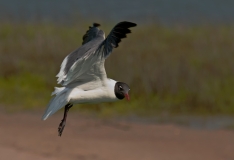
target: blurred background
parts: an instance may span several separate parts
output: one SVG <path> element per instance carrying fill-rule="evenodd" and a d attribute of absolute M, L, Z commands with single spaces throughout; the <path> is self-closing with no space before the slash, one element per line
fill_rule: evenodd
<path fill-rule="evenodd" d="M 131 88 L 130 96 L 131 102 L 122 101 L 117 103 L 108 103 L 89 105 L 77 105 L 72 108 L 71 120 L 75 121 L 67 125 L 65 132 L 73 130 L 74 138 L 78 138 L 77 135 L 82 127 L 75 127 L 76 116 L 83 123 L 79 125 L 88 127 L 87 132 L 93 131 L 92 122 L 96 128 L 104 127 L 103 132 L 113 135 L 120 128 L 126 128 L 126 124 L 120 126 L 120 123 L 127 123 L 127 134 L 121 136 L 127 139 L 140 130 L 145 130 L 141 138 L 137 137 L 133 140 L 134 144 L 143 137 L 151 137 L 150 142 L 154 142 L 151 147 L 156 149 L 158 140 L 166 146 L 147 152 L 132 150 L 133 154 L 140 154 L 133 159 L 155 159 L 161 152 L 159 159 L 171 159 L 165 151 L 171 146 L 171 154 L 174 159 L 216 159 L 234 159 L 234 155 L 231 151 L 233 139 L 234 117 L 234 68 L 234 1 L 228 0 L 224 1 L 218 0 L 146 0 L 142 1 L 130 0 L 126 1 L 122 0 L 115 1 L 107 0 L 94 1 L 68 0 L 64 1 L 60 0 L 0 0 L 0 104 L 2 120 L 1 124 L 4 128 L 0 133 L 4 137 L 13 138 L 8 133 L 26 131 L 30 125 L 32 136 L 42 130 L 46 130 L 45 136 L 57 138 L 56 127 L 62 117 L 62 112 L 55 114 L 56 122 L 52 117 L 45 122 L 39 120 L 51 97 L 51 93 L 57 84 L 55 76 L 59 71 L 61 63 L 65 56 L 82 44 L 82 37 L 93 22 L 101 23 L 101 27 L 107 35 L 116 23 L 123 21 L 130 21 L 139 24 L 132 31 L 107 60 L 105 66 L 109 77 L 116 80 L 126 82 Z M 31 156 L 35 159 L 34 153 L 49 159 L 62 150 L 57 141 L 53 151 L 49 152 L 40 149 L 30 150 L 15 139 L 10 144 L 5 140 L 3 144 L 11 149 L 12 145 L 22 149 L 34 152 Z M 73 159 L 111 159 L 106 155 L 105 146 L 100 151 L 87 156 L 81 150 L 79 155 L 69 158 Z M 120 154 L 119 148 L 112 148 L 118 156 L 114 156 L 115 159 L 131 159 L 131 154 Z M 197 138 L 203 138 L 204 142 L 188 147 L 190 140 L 196 142 Z M 165 145 L 175 135 L 183 136 L 172 144 Z M 41 148 L 49 146 L 53 149 L 55 141 L 51 141 L 41 144 Z M 181 151 L 173 151 L 177 144 L 185 144 Z M 161 135 L 169 132 L 173 133 L 161 141 Z M 107 146 L 114 144 L 115 136 L 108 140 Z M 152 129 L 156 125 L 161 131 L 155 130 L 159 136 L 155 135 Z M 6 126 L 5 121 L 11 121 L 12 128 Z M 16 130 L 15 125 L 26 128 Z M 22 132 L 19 139 L 25 137 L 25 132 Z M 198 149 L 205 145 L 209 150 Z M 189 150 L 187 155 L 182 151 L 187 148 Z M 71 144 L 73 140 L 69 139 L 65 142 Z M 67 157 L 68 151 L 60 156 Z M 13 122 L 12 117 L 17 119 L 18 123 Z M 35 126 L 40 124 L 41 128 L 32 128 Z M 194 157 L 193 153 L 202 157 Z M 95 141 L 90 140 L 90 145 Z M 94 136 L 99 137 L 97 132 Z M 153 135 L 145 134 L 149 132 Z M 12 153 L 16 151 L 8 151 Z"/>

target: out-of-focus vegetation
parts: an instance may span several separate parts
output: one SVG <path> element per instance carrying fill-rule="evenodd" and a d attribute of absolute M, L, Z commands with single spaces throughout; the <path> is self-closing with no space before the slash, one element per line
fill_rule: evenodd
<path fill-rule="evenodd" d="M 156 25 L 141 26 L 139 23 L 138 27 L 132 29 L 132 34 L 128 35 L 128 38 L 123 40 L 120 45 L 106 61 L 106 69 L 109 77 L 116 80 L 123 81 L 129 84 L 131 88 L 130 94 L 131 98 L 130 102 L 123 101 L 116 103 L 106 103 L 94 105 L 78 105 L 81 110 L 86 111 L 97 111 L 103 115 L 127 114 L 152 115 L 163 113 L 176 114 L 176 113 L 203 114 L 234 114 L 234 37 L 234 28 L 231 26 L 223 26 L 215 27 L 211 26 L 189 27 L 179 27 L 167 28 Z M 81 45 L 81 39 L 90 24 L 86 24 L 70 26 L 60 26 L 48 24 L 15 24 L 7 23 L 0 26 L 0 103 L 7 108 L 12 105 L 14 109 L 25 108 L 45 108 L 50 98 L 50 94 L 56 84 L 56 80 L 55 75 L 58 73 L 60 64 L 66 55 Z M 107 34 L 114 25 L 106 25 L 104 23 L 101 27 Z"/>

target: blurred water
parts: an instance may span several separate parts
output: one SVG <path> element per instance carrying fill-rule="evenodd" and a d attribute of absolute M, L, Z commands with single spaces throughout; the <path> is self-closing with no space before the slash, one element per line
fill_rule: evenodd
<path fill-rule="evenodd" d="M 0 0 L 0 20 L 21 21 L 25 21 L 34 22 L 38 21 L 66 23 L 78 21 L 80 17 L 91 20 L 89 21 L 102 20 L 106 20 L 114 22 L 122 20 L 131 20 L 140 23 L 150 23 L 160 22 L 160 24 L 168 25 L 181 24 L 198 24 L 202 23 L 223 24 L 229 24 L 234 22 L 234 1 L 230 0 L 221 1 L 221 0 L 145 0 L 144 1 L 138 0 L 115 0 L 117 1 L 109 0 L 101 0 L 97 1 L 85 0 L 86 1 L 78 0 L 37 0 Z"/>

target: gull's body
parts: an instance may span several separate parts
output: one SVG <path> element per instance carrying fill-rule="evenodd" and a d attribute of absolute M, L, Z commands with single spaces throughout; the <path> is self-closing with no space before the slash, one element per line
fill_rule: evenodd
<path fill-rule="evenodd" d="M 53 114 L 60 109 L 65 106 L 64 117 L 59 127 L 59 135 L 61 136 L 63 130 L 65 125 L 68 110 L 72 107 L 73 104 L 90 103 L 112 102 L 125 98 L 129 99 L 128 92 L 130 90 L 127 84 L 120 82 L 107 78 L 106 72 L 104 66 L 105 59 L 109 56 L 113 49 L 117 47 L 122 38 L 125 38 L 127 33 L 132 33 L 128 28 L 136 26 L 136 24 L 129 22 L 121 22 L 116 25 L 105 40 L 105 33 L 98 28 L 99 24 L 94 24 L 94 26 L 89 29 L 83 37 L 83 41 L 82 46 L 71 53 L 64 59 L 61 66 L 60 71 L 57 76 L 58 83 L 64 87 L 57 88 L 57 86 L 52 94 L 54 96 L 50 102 L 42 118 L 45 121 L 49 116 Z"/>
<path fill-rule="evenodd" d="M 70 102 L 74 104 L 85 103 L 95 103 L 106 102 L 110 102 L 117 101 L 118 99 L 115 95 L 114 91 L 113 87 L 114 88 L 116 81 L 115 81 L 111 79 L 106 79 L 102 85 L 97 88 L 92 89 L 87 91 L 79 87 L 75 88 L 73 88 L 69 96 L 70 96 Z"/>

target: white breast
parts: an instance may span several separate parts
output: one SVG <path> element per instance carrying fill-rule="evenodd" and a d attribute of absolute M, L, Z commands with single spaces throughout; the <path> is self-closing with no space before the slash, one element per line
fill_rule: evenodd
<path fill-rule="evenodd" d="M 115 81 L 111 79 L 106 79 L 103 83 L 103 85 L 96 88 L 91 89 L 87 90 L 83 90 L 83 88 L 79 88 L 79 86 L 78 86 L 75 88 L 73 88 L 69 96 L 70 102 L 71 103 L 75 104 L 84 103 L 95 103 L 106 102 L 110 102 L 118 100 L 119 99 L 115 96 L 114 89 L 116 81 Z"/>

